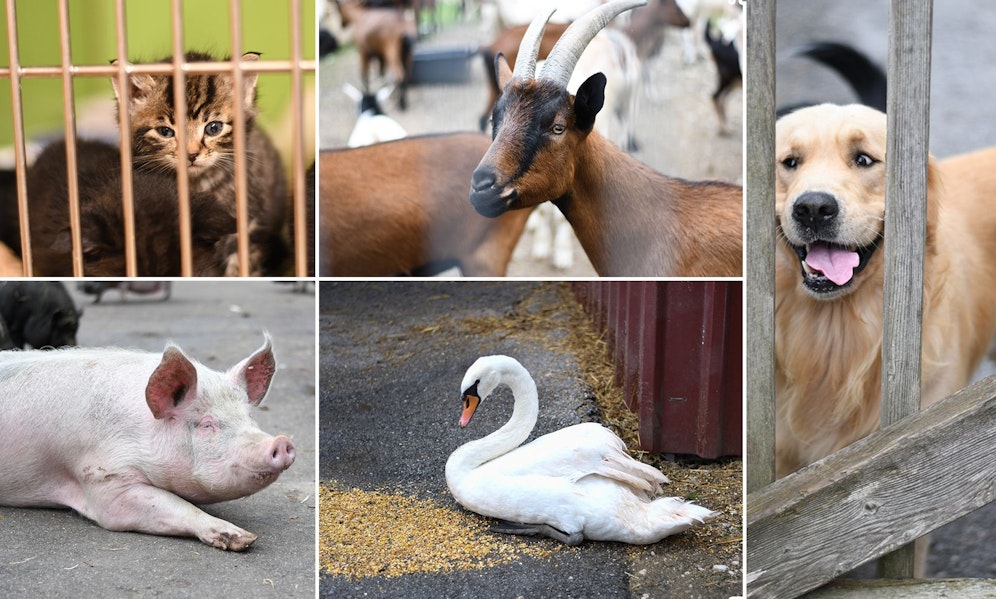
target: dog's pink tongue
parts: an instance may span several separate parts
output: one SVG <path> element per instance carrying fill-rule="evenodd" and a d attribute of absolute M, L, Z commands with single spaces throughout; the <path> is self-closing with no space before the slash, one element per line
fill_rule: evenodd
<path fill-rule="evenodd" d="M 806 256 L 806 263 L 812 268 L 820 271 L 829 279 L 837 285 L 842 285 L 848 282 L 853 276 L 853 269 L 859 265 L 859 257 L 857 253 L 839 246 L 819 243 L 812 245 Z"/>

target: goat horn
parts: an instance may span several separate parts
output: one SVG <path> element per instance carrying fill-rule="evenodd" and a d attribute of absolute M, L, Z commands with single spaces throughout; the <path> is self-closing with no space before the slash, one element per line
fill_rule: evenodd
<path fill-rule="evenodd" d="M 534 79 L 538 54 L 546 24 L 556 9 L 549 10 L 545 17 L 541 14 L 534 18 L 528 27 L 520 43 L 513 73 L 513 77 L 518 77 L 524 79 Z"/>
<path fill-rule="evenodd" d="M 578 60 L 582 53 L 593 38 L 605 25 L 620 13 L 647 4 L 647 0 L 614 0 L 588 12 L 572 23 L 553 47 L 545 63 L 540 75 L 542 79 L 553 81 L 566 88 Z"/>

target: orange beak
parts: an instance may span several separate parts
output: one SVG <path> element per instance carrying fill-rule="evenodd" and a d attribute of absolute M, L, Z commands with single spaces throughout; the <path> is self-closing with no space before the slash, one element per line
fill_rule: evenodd
<path fill-rule="evenodd" d="M 468 393 L 463 394 L 463 402 L 464 406 L 459 423 L 460 427 L 465 427 L 468 425 L 480 402 L 480 398 L 474 394 Z"/>

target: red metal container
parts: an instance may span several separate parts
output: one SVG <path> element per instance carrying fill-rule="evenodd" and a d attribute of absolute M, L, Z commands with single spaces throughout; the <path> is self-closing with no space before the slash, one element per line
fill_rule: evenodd
<path fill-rule="evenodd" d="M 742 455 L 743 396 L 742 353 L 742 284 L 737 281 L 589 281 L 574 283 L 575 293 L 599 330 L 606 332 L 608 349 L 616 365 L 616 384 L 623 387 L 627 406 L 638 413 L 641 448 L 650 452 L 692 454 L 707 458 Z"/>

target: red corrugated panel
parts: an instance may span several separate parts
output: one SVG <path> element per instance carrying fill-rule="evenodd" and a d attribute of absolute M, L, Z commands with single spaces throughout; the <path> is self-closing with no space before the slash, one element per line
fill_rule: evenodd
<path fill-rule="evenodd" d="M 623 388 L 627 405 L 639 414 L 642 449 L 654 452 L 693 454 L 708 458 L 742 454 L 742 286 L 740 282 L 687 281 L 670 282 L 648 281 L 590 281 L 576 284 L 577 293 L 598 327 L 606 332 L 609 353 L 616 365 L 616 384 Z"/>

